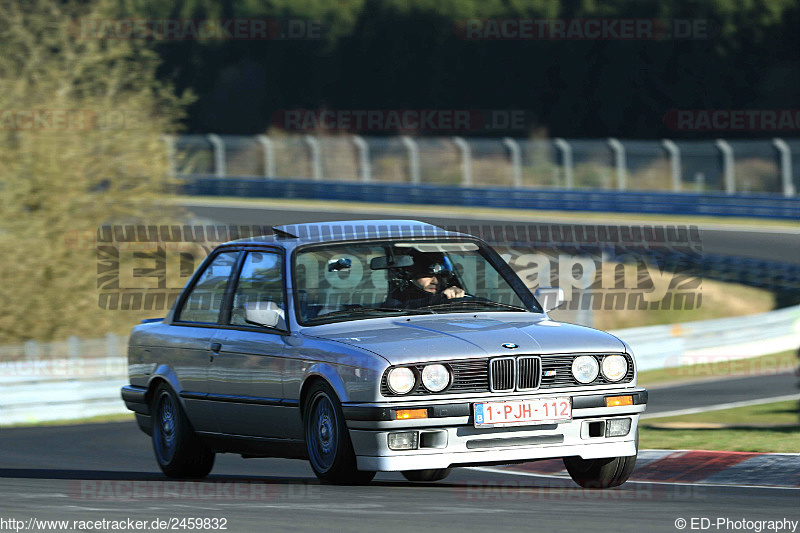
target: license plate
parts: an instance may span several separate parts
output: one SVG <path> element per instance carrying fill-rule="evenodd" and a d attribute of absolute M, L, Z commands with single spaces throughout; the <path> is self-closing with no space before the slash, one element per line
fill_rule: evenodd
<path fill-rule="evenodd" d="M 556 422 L 571 420 L 571 397 L 562 397 L 558 398 L 538 399 L 527 399 L 497 402 L 474 403 L 474 427 L 485 427 L 546 424 Z"/>

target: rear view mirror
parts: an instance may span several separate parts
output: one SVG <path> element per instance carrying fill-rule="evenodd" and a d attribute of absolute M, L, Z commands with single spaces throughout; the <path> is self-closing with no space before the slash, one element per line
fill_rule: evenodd
<path fill-rule="evenodd" d="M 413 258 L 408 255 L 393 256 L 395 257 L 383 256 L 373 258 L 370 262 L 370 268 L 373 270 L 381 270 L 391 268 L 400 268 L 409 267 L 414 264 Z"/>
<path fill-rule="evenodd" d="M 284 311 L 275 302 L 269 301 L 261 301 L 257 302 L 248 302 L 245 306 L 245 321 L 251 324 L 273 328 L 285 329 Z"/>
<path fill-rule="evenodd" d="M 540 287 L 535 290 L 534 296 L 541 305 L 545 313 L 548 312 L 561 306 L 565 300 L 564 292 L 562 288 L 558 287 Z"/>

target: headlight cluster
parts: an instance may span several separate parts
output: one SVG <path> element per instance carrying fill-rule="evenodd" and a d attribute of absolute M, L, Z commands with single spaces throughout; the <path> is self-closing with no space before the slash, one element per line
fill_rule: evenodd
<path fill-rule="evenodd" d="M 397 394 L 405 394 L 411 391 L 414 387 L 416 380 L 414 373 L 411 369 L 404 367 L 390 369 L 387 379 L 387 383 L 391 391 Z"/>
<path fill-rule="evenodd" d="M 610 381 L 615 382 L 620 380 L 627 374 L 628 366 L 626 358 L 620 355 L 611 355 L 603 358 L 602 367 L 602 373 L 604 377 Z"/>
<path fill-rule="evenodd" d="M 447 388 L 451 381 L 451 376 L 450 371 L 445 365 L 439 364 L 426 365 L 422 370 L 421 377 L 422 385 L 430 392 L 440 392 Z M 387 384 L 391 392 L 402 395 L 412 391 L 416 385 L 417 375 L 415 371 L 407 367 L 397 367 L 390 370 L 387 376 Z"/>
<path fill-rule="evenodd" d="M 619 381 L 627 374 L 628 366 L 626 358 L 620 355 L 609 355 L 602 358 L 602 366 L 595 356 L 585 355 L 574 358 L 572 365 L 572 373 L 575 379 L 581 383 L 590 383 L 595 380 L 600 372 L 608 381 L 615 382 Z"/>

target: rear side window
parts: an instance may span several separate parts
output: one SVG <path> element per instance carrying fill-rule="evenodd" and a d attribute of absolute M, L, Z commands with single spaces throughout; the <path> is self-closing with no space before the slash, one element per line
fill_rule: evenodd
<path fill-rule="evenodd" d="M 222 306 L 226 288 L 232 271 L 238 258 L 239 252 L 224 252 L 217 255 L 206 268 L 190 292 L 178 314 L 177 320 L 187 322 L 195 322 L 217 324 Z"/>

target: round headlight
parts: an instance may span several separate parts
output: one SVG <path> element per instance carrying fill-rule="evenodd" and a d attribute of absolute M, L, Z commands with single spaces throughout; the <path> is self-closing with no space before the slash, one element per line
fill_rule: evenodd
<path fill-rule="evenodd" d="M 622 355 L 612 355 L 604 357 L 602 364 L 602 373 L 604 377 L 610 381 L 615 382 L 620 380 L 627 374 L 627 360 Z"/>
<path fill-rule="evenodd" d="M 450 374 L 448 370 L 444 365 L 438 364 L 434 364 L 425 366 L 422 373 L 422 382 L 426 389 L 432 392 L 439 392 L 445 389 L 448 385 L 450 381 Z"/>
<path fill-rule="evenodd" d="M 599 365 L 596 358 L 592 356 L 580 356 L 575 358 L 572 364 L 572 373 L 576 380 L 581 383 L 589 383 L 595 380 L 599 371 Z"/>
<path fill-rule="evenodd" d="M 390 370 L 387 377 L 387 383 L 391 391 L 397 394 L 405 394 L 411 391 L 414 387 L 416 379 L 413 372 L 411 369 L 404 367 L 398 367 Z"/>

